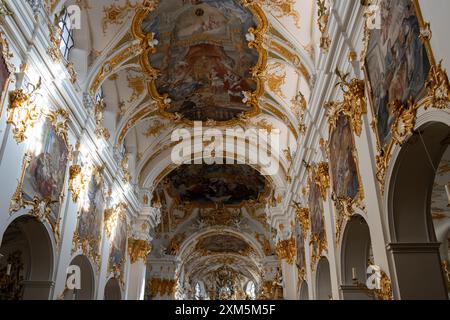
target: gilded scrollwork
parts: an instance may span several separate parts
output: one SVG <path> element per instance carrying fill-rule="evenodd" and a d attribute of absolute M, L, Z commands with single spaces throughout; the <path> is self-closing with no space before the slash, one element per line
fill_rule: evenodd
<path fill-rule="evenodd" d="M 327 190 L 328 190 L 330 186 L 329 165 L 327 162 L 320 162 L 318 165 L 313 167 L 312 170 L 313 170 L 314 182 L 318 185 L 322 199 L 325 201 L 327 200 Z"/>
<path fill-rule="evenodd" d="M 318 24 L 319 30 L 321 33 L 320 43 L 320 47 L 322 51 L 327 52 L 329 49 L 331 42 L 327 32 L 330 15 L 330 10 L 327 6 L 326 0 L 317 0 L 318 12 L 318 18 L 317 22 Z"/>
<path fill-rule="evenodd" d="M 9 94 L 9 101 L 10 103 L 7 110 L 7 123 L 12 125 L 12 129 L 13 135 L 17 143 L 22 143 L 27 137 L 25 133 L 37 123 L 41 115 L 41 106 L 38 105 L 37 100 L 42 83 L 40 78 L 36 85 L 29 83 L 26 89 L 21 88 L 13 90 Z"/>
<path fill-rule="evenodd" d="M 337 72 L 340 78 L 339 84 L 344 94 L 344 98 L 342 102 L 331 102 L 326 105 L 328 109 L 328 121 L 331 128 L 335 128 L 337 119 L 340 113 L 342 113 L 351 119 L 352 129 L 357 136 L 361 136 L 362 126 L 362 116 L 367 113 L 366 99 L 365 96 L 365 84 L 363 80 L 355 79 L 348 81 L 347 76 L 338 71 Z"/>
<path fill-rule="evenodd" d="M 299 203 L 294 202 L 294 205 L 297 219 L 300 224 L 301 227 L 304 240 L 306 240 L 308 232 L 310 231 L 310 227 L 311 221 L 310 223 L 309 209 L 307 208 L 302 207 Z"/>
<path fill-rule="evenodd" d="M 277 243 L 276 247 L 276 251 L 277 255 L 280 260 L 286 260 L 287 263 L 292 265 L 294 263 L 296 256 L 296 247 L 295 240 L 292 236 L 291 238 L 284 240 L 279 240 Z"/>

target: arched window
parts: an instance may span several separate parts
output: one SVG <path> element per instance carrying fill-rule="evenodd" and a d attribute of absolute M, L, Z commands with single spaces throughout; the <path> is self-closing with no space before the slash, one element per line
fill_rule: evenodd
<path fill-rule="evenodd" d="M 256 299 L 256 287 L 254 282 L 253 281 L 249 281 L 247 284 L 246 289 L 246 294 L 249 299 L 254 300 Z"/>
<path fill-rule="evenodd" d="M 67 61 L 69 58 L 70 51 L 73 47 L 74 45 L 73 30 L 71 24 L 71 17 L 68 12 L 67 10 L 64 10 L 61 15 L 60 21 L 59 22 L 59 26 L 61 29 L 61 38 L 60 49 L 63 56 Z"/>
<path fill-rule="evenodd" d="M 197 282 L 195 286 L 195 292 L 194 299 L 197 300 L 204 300 L 203 288 L 199 281 Z"/>

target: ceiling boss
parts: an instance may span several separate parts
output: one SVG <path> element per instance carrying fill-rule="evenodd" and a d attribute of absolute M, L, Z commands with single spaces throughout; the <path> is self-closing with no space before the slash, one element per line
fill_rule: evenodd
<path fill-rule="evenodd" d="M 148 0 L 136 12 L 132 25 L 132 32 L 135 38 L 140 40 L 144 50 L 140 58 L 141 66 L 149 77 L 148 92 L 157 103 L 161 116 L 191 124 L 194 120 L 225 125 L 234 124 L 260 114 L 259 99 L 264 93 L 263 74 L 267 64 L 267 52 L 263 47 L 264 34 L 268 31 L 268 21 L 261 7 L 252 1 L 244 0 L 189 0 L 183 1 L 169 0 L 161 2 Z"/>

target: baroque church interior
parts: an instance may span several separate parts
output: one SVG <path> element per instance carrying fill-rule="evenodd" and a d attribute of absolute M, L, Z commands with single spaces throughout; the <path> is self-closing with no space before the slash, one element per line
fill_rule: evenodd
<path fill-rule="evenodd" d="M 450 279 L 450 86 L 446 70 L 450 70 L 450 43 L 448 39 L 450 1 L 441 0 L 0 0 L 0 300 L 370 300 L 449 299 Z"/>

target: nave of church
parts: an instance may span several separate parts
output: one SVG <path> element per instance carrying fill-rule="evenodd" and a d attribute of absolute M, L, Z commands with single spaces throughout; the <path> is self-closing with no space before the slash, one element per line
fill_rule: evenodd
<path fill-rule="evenodd" d="M 450 84 L 446 70 L 450 70 L 450 43 L 448 39 L 450 2 L 446 0 L 0 0 L 0 300 L 449 300 L 450 279 Z"/>

